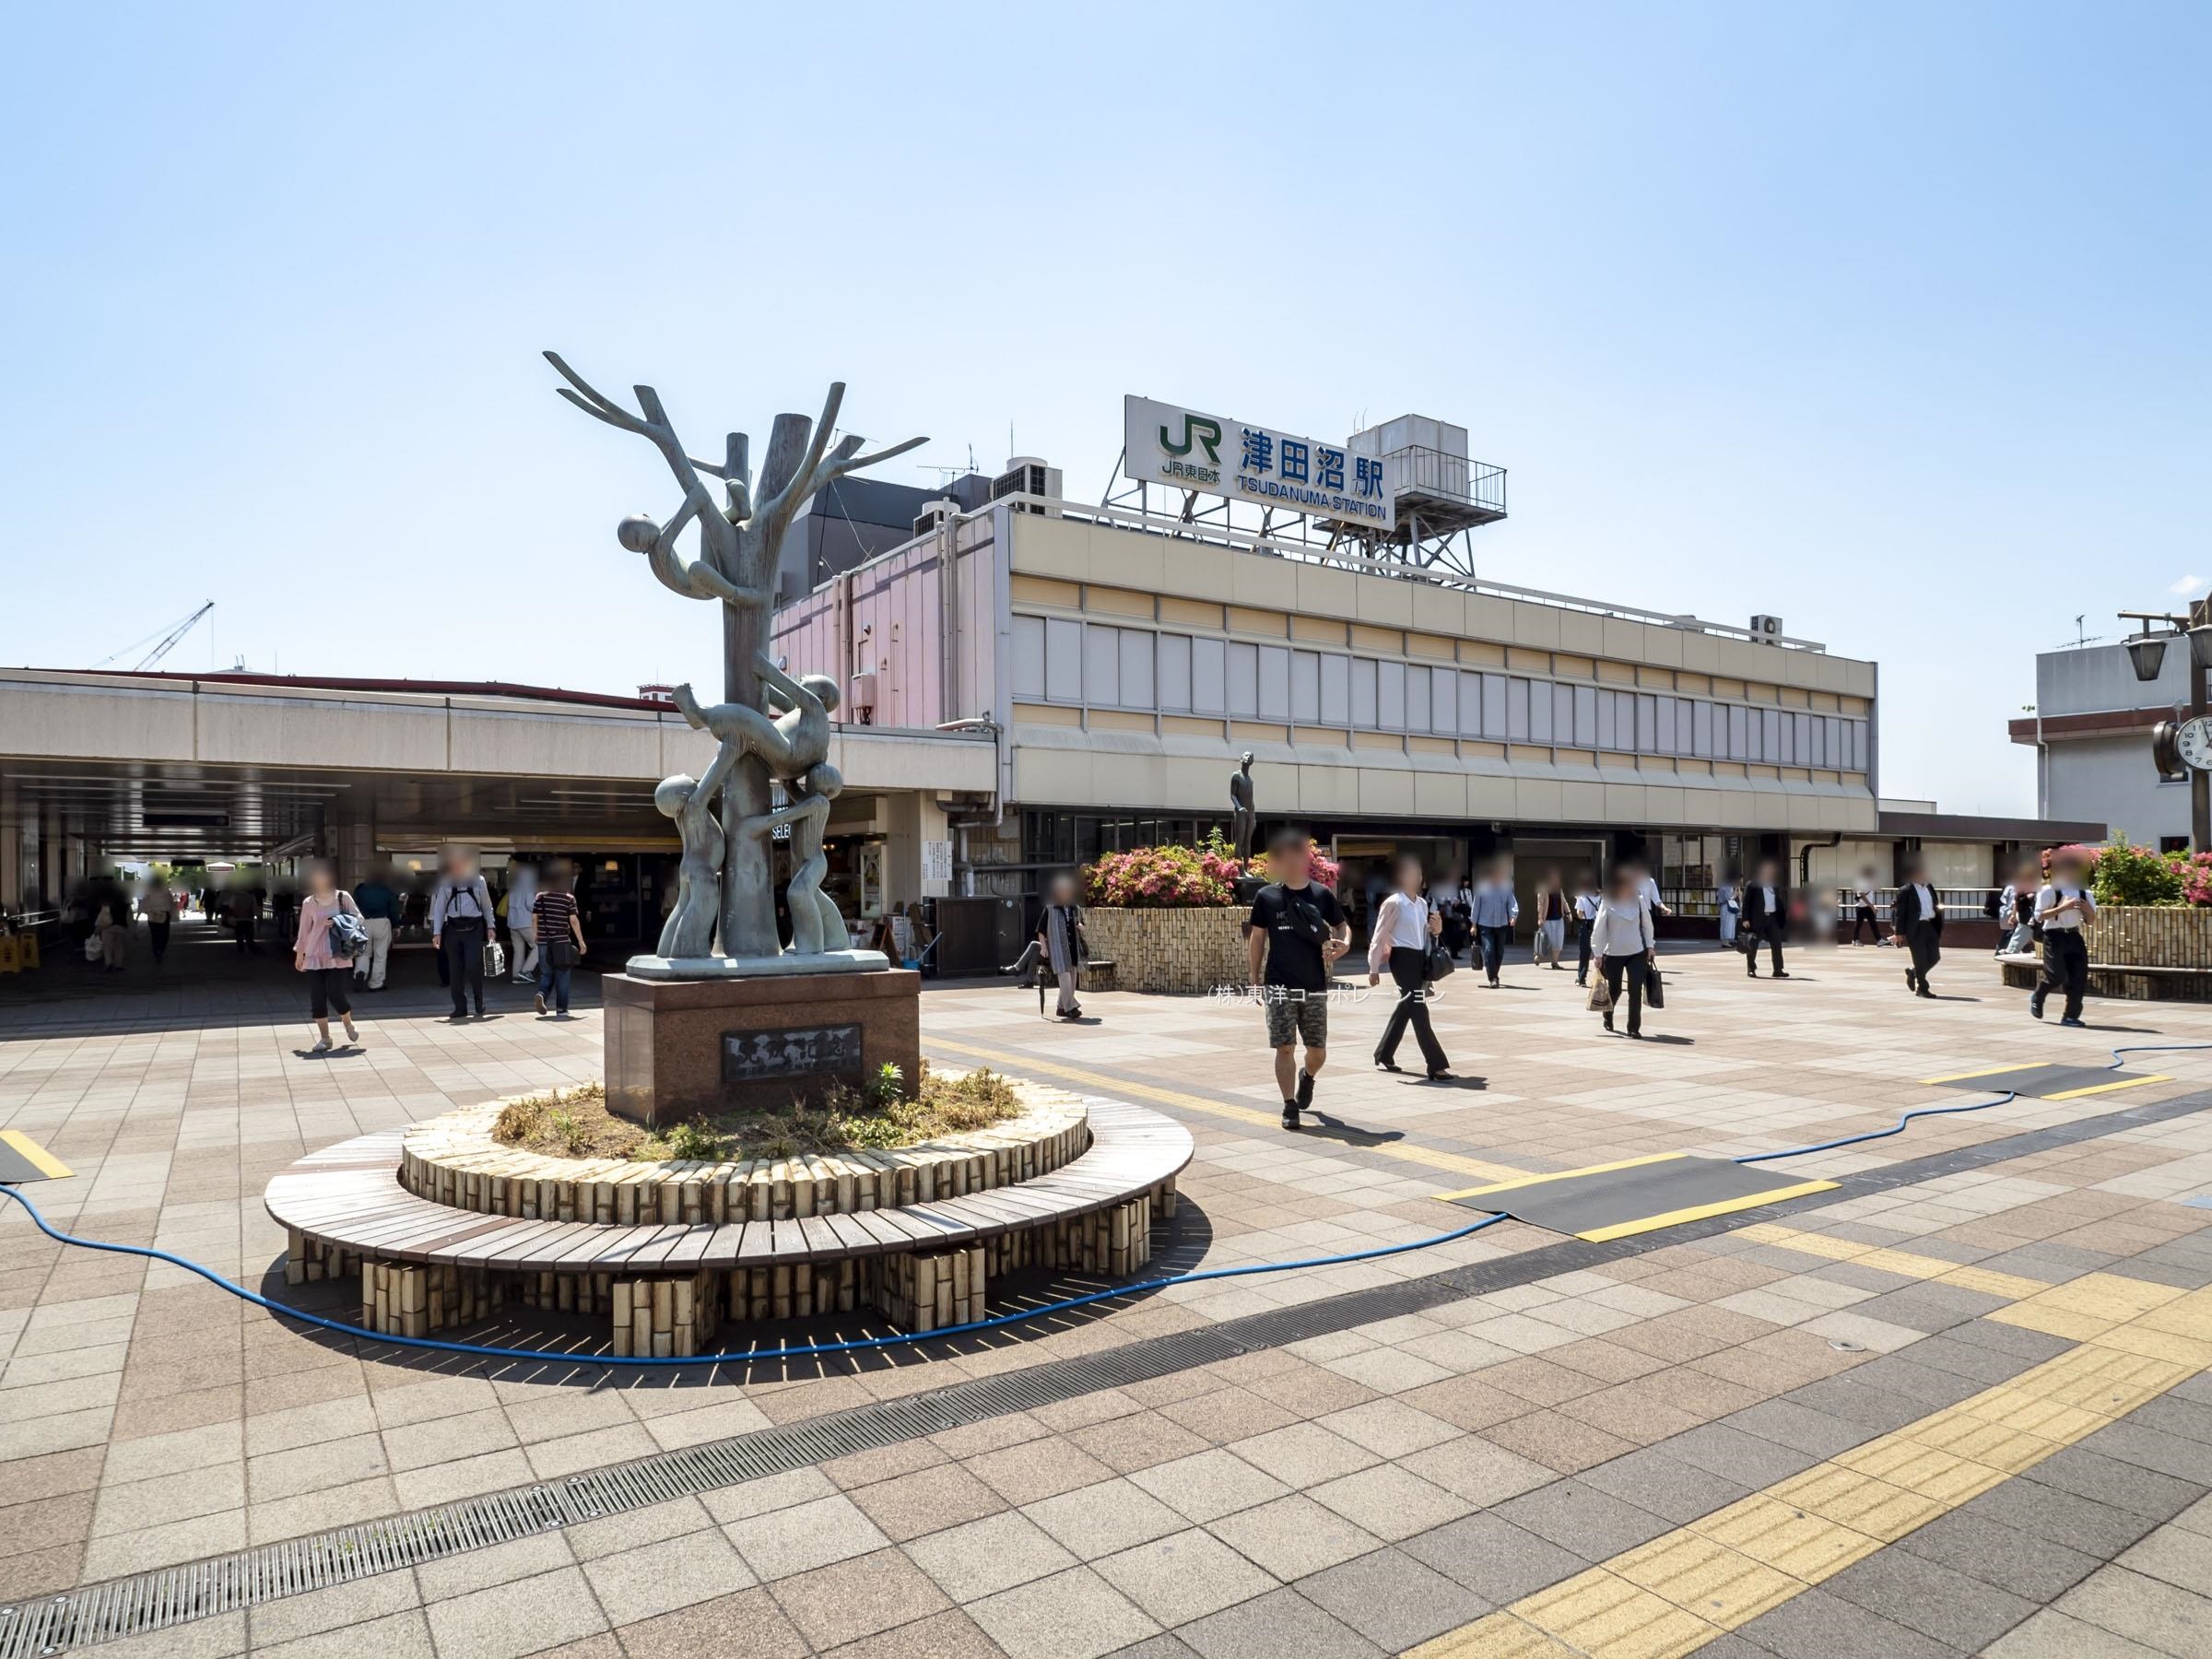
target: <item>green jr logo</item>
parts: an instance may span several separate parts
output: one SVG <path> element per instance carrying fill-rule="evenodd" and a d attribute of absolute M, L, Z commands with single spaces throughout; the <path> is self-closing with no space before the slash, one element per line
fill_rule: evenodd
<path fill-rule="evenodd" d="M 1218 446 L 1223 433 L 1219 423 L 1209 418 L 1194 416 L 1185 412 L 1182 442 L 1178 443 L 1170 440 L 1169 429 L 1164 424 L 1159 429 L 1159 441 L 1168 453 L 1178 456 L 1190 454 L 1194 442 L 1203 448 L 1209 463 L 1218 466 Z"/>

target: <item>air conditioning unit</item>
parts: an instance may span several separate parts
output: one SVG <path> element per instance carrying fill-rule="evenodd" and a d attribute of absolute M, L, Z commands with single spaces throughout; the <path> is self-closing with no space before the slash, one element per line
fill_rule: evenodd
<path fill-rule="evenodd" d="M 925 504 L 923 510 L 912 521 L 912 531 L 916 537 L 935 534 L 962 511 L 958 501 L 950 499 L 941 499 Z"/>
<path fill-rule="evenodd" d="M 1760 642 L 1779 643 L 1783 636 L 1783 626 L 1782 618 L 1769 615 L 1755 615 L 1750 618 L 1749 630 Z"/>
<path fill-rule="evenodd" d="M 994 501 L 1016 494 L 1046 497 L 1056 502 L 1063 495 L 1063 474 L 1061 469 L 1050 466 L 1039 456 L 1016 456 L 1009 459 L 1004 471 L 993 480 L 990 497 Z M 1031 504 L 1018 504 L 1016 511 L 1041 512 L 1050 516 L 1060 516 L 1058 506 L 1041 507 Z"/>

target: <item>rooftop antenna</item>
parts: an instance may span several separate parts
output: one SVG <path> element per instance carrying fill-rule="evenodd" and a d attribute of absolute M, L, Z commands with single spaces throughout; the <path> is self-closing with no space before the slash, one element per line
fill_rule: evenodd
<path fill-rule="evenodd" d="M 917 464 L 918 469 L 933 471 L 940 475 L 940 484 L 948 484 L 954 477 L 975 473 L 977 469 L 972 443 L 967 445 L 967 462 L 965 466 L 923 464 Z"/>

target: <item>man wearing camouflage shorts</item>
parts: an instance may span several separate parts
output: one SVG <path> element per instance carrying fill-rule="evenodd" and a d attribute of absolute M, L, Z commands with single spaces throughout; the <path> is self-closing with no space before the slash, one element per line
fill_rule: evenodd
<path fill-rule="evenodd" d="M 1251 981 L 1263 1001 L 1277 1083 L 1283 1098 L 1282 1126 L 1296 1130 L 1300 1112 L 1312 1105 L 1315 1076 L 1326 1060 L 1329 968 L 1349 947 L 1349 926 L 1335 893 L 1310 881 L 1311 841 L 1302 830 L 1284 827 L 1269 838 L 1268 863 L 1274 880 L 1256 896 L 1245 926 Z M 1303 1065 L 1300 1065 L 1299 1045 L 1304 1046 Z"/>

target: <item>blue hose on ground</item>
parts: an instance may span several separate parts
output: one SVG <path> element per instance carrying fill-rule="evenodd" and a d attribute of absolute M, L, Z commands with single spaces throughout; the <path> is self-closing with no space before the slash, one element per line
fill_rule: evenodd
<path fill-rule="evenodd" d="M 283 1318 L 363 1341 L 393 1347 L 537 1362 L 566 1360 L 579 1365 L 644 1368 L 753 1363 L 875 1350 L 1007 1327 L 1100 1302 L 1175 1285 L 1354 1264 L 1440 1246 L 1466 1237 L 1510 1218 L 1505 1213 L 1493 1214 L 1463 1228 L 1412 1241 L 1324 1257 L 1209 1269 L 1123 1285 L 1038 1307 L 931 1331 L 691 1356 L 686 1358 L 584 1354 L 477 1346 L 438 1339 L 384 1335 L 273 1301 L 189 1259 L 159 1249 L 83 1239 L 56 1229 L 15 1186 L 0 1185 L 0 1192 L 21 1206 L 42 1233 L 63 1244 L 162 1262 L 188 1271 L 251 1304 Z"/>
<path fill-rule="evenodd" d="M 1785 1150 L 1743 1156 L 1731 1160 L 1740 1165 L 1797 1157 L 1894 1135 L 1902 1132 L 1909 1124 L 1919 1117 L 1977 1112 L 2004 1104 L 2018 1098 L 2016 1091 L 2007 1091 L 1992 1100 L 1962 1105 L 1918 1108 L 1904 1113 L 1891 1128 L 1831 1140 L 1827 1142 Z M 2212 1043 L 2171 1043 L 2146 1045 L 2132 1045 L 2111 1049 L 2113 1059 L 2108 1069 L 2118 1070 L 2124 1064 L 2123 1056 L 2127 1053 L 2180 1051 L 2212 1049 Z"/>
<path fill-rule="evenodd" d="M 1176 1285 L 1354 1264 L 1433 1248 L 1460 1240 L 1510 1218 L 1507 1213 L 1494 1213 L 1465 1227 L 1416 1241 L 1330 1256 L 1206 1270 L 1119 1286 L 1030 1309 L 932 1331 L 684 1357 L 588 1355 L 479 1346 L 431 1338 L 389 1335 L 287 1306 L 262 1296 L 191 1260 L 159 1249 L 84 1239 L 57 1229 L 13 1185 L 0 1184 L 0 1193 L 19 1205 L 43 1234 L 62 1244 L 165 1263 L 184 1270 L 274 1315 L 355 1339 L 384 1346 L 532 1362 L 562 1361 L 589 1366 L 646 1368 L 752 1363 L 876 1350 L 1013 1326 L 1107 1300 Z M 1965 1105 L 1920 1108 L 1904 1113 L 1893 1127 L 1814 1145 L 1735 1159 L 1740 1164 L 1792 1158 L 1897 1135 L 1917 1117 L 1985 1110 L 2018 1098 L 2010 1090 L 1996 1099 Z M 2212 1043 L 2138 1045 L 2113 1050 L 2112 1070 L 2119 1068 L 2124 1053 L 2212 1048 Z"/>

